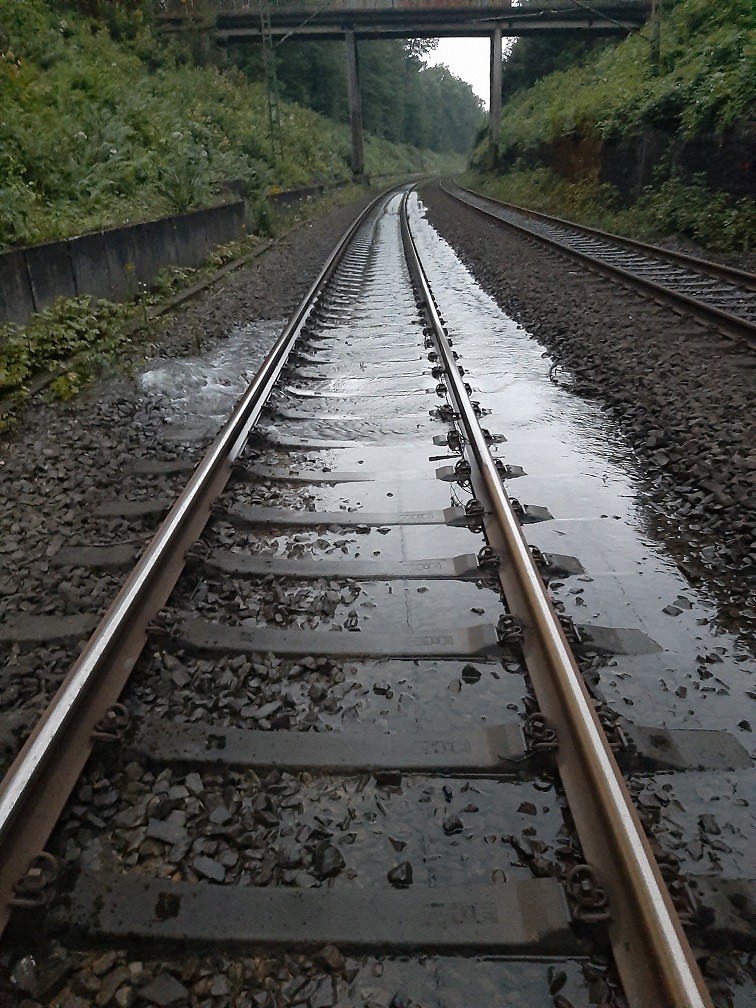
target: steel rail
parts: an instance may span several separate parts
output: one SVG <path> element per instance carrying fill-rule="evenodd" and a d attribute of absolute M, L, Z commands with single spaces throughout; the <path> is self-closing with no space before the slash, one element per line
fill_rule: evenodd
<path fill-rule="evenodd" d="M 632 1008 L 713 1008 L 709 995 L 579 671 L 501 480 L 460 374 L 410 230 L 406 195 L 402 208 L 402 230 L 407 262 L 431 324 L 433 341 L 447 372 L 447 386 L 471 450 L 473 469 L 487 515 L 486 528 L 489 543 L 500 556 L 499 578 L 508 608 L 523 627 L 523 652 L 540 709 L 557 730 L 556 762 L 583 850 L 608 898 L 610 916 L 608 928 L 616 963 Z"/>
<path fill-rule="evenodd" d="M 622 267 L 605 262 L 585 252 L 533 231 L 513 221 L 503 219 L 493 212 L 468 202 L 439 183 L 442 191 L 471 210 L 553 250 L 560 252 L 593 270 L 614 280 L 618 279 L 626 286 L 678 310 L 685 310 L 698 320 L 711 325 L 728 338 L 745 342 L 752 348 L 756 348 L 756 324 L 715 306 L 640 276 Z M 481 197 L 495 203 L 499 202 L 486 197 Z M 558 221 L 568 226 L 569 222 Z"/>
<path fill-rule="evenodd" d="M 554 224 L 573 229 L 581 234 L 614 243 L 622 247 L 668 261 L 673 264 L 696 270 L 727 281 L 745 286 L 751 291 L 756 291 L 756 275 L 741 269 L 649 243 L 571 221 L 567 219 L 500 200 L 465 186 L 455 183 L 460 190 L 476 197 L 548 224 Z M 444 191 L 451 195 L 448 189 L 444 187 Z"/>
<path fill-rule="evenodd" d="M 165 604 L 184 566 L 184 553 L 199 536 L 209 517 L 212 504 L 228 480 L 234 459 L 238 456 L 312 310 L 360 226 L 386 194 L 374 199 L 343 235 L 236 406 L 77 659 L 0 785 L 0 934 L 5 927 L 12 912 L 16 884 L 24 876 L 48 839 L 94 745 L 93 731 L 109 731 L 108 711 L 115 703 L 146 642 L 149 623 Z"/>

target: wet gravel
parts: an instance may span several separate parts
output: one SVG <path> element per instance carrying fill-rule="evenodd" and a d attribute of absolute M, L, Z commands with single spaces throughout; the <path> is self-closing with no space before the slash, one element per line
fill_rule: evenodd
<path fill-rule="evenodd" d="M 134 724 L 155 718 L 176 724 L 209 722 L 218 726 L 270 730 L 317 731 L 354 729 L 358 724 L 396 730 L 416 731 L 423 724 L 443 719 L 450 729 L 480 721 L 480 711 L 498 699 L 510 720 L 515 720 L 528 703 L 522 681 L 524 666 L 518 661 L 442 661 L 346 660 L 315 654 L 296 659 L 283 659 L 268 653 L 203 658 L 180 647 L 169 647 L 143 654 L 132 676 L 127 702 Z"/>
<path fill-rule="evenodd" d="M 565 258 L 521 238 L 467 210 L 433 185 L 420 190 L 430 221 L 500 306 L 545 346 L 554 360 L 551 379 L 587 398 L 602 401 L 616 417 L 644 467 L 661 531 L 678 554 L 681 569 L 691 581 L 705 578 L 716 592 L 727 625 L 753 628 L 753 608 L 749 609 L 756 583 L 756 447 L 756 354 L 727 341 L 697 322 L 582 270 Z"/>
<path fill-rule="evenodd" d="M 480 962 L 429 956 L 413 963 L 404 958 L 351 958 L 331 944 L 306 954 L 298 953 L 233 957 L 220 952 L 193 956 L 181 962 L 123 950 L 81 952 L 53 943 L 42 956 L 26 956 L 9 967 L 0 955 L 0 967 L 8 973 L 17 993 L 17 1004 L 32 1008 L 42 1003 L 61 1008 L 117 1008 L 169 1008 L 232 1008 L 426 1008 L 469 1008 L 473 1003 L 488 1008 L 530 1008 L 535 1004 L 558 1008 L 571 1008 L 573 996 L 597 1004 L 615 1005 L 605 963 L 599 959 L 580 962 L 532 962 L 512 963 L 490 959 Z M 474 977 L 478 1001 L 469 1001 L 469 979 Z"/>
<path fill-rule="evenodd" d="M 69 615 L 82 611 L 100 614 L 106 609 L 125 573 L 55 566 L 54 557 L 63 546 L 129 544 L 138 553 L 156 528 L 160 514 L 136 518 L 97 516 L 97 507 L 121 495 L 133 500 L 175 495 L 186 480 L 186 474 L 147 477 L 134 471 L 139 460 L 184 460 L 191 469 L 215 431 L 209 429 L 189 443 L 172 442 L 166 436 L 175 420 L 158 395 L 140 388 L 139 375 L 181 355 L 202 353 L 221 343 L 232 331 L 263 319 L 285 319 L 304 294 L 342 233 L 369 199 L 333 210 L 317 221 L 302 226 L 248 266 L 231 273 L 162 322 L 149 360 L 135 370 L 132 380 L 117 376 L 98 382 L 72 402 L 48 404 L 41 397 L 30 406 L 19 425 L 0 440 L 0 624 L 21 615 Z M 71 648 L 0 644 L 0 770 L 6 768 L 70 666 Z M 262 340 L 260 355 L 268 348 Z"/>
<path fill-rule="evenodd" d="M 564 823 L 563 802 L 548 779 L 515 783 L 510 781 L 449 779 L 393 772 L 347 776 L 279 771 L 234 773 L 166 768 L 152 772 L 136 761 L 105 775 L 101 769 L 84 776 L 57 832 L 54 852 L 78 871 L 134 871 L 153 877 L 252 886 L 284 886 L 301 888 L 381 885 L 386 880 L 404 887 L 416 881 L 425 886 L 460 885 L 559 875 L 576 861 L 576 848 Z"/>

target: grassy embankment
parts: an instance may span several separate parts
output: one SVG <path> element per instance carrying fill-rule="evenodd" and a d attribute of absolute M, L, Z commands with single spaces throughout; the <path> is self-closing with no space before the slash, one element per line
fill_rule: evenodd
<path fill-rule="evenodd" d="M 664 2 L 658 65 L 653 66 L 647 29 L 590 56 L 583 64 L 546 76 L 505 103 L 494 153 L 482 145 L 475 153 L 473 164 L 479 166 L 466 176 L 467 183 L 495 197 L 612 231 L 647 239 L 680 236 L 703 247 L 745 257 L 756 248 L 756 211 L 753 200 L 710 191 L 703 176 L 683 178 L 674 166 L 674 148 L 703 135 L 722 138 L 753 119 L 755 104 L 756 31 L 749 0 L 680 0 L 673 6 Z M 568 180 L 549 169 L 550 152 L 562 141 L 584 142 L 596 152 L 607 142 L 636 137 L 647 131 L 662 131 L 669 137 L 669 155 L 656 171 L 656 180 L 629 203 L 613 186 L 596 181 L 595 160 L 582 177 Z M 500 168 L 497 173 L 481 169 L 493 155 Z"/>
<path fill-rule="evenodd" d="M 138 10 L 125 13 L 116 5 L 105 5 L 109 22 L 81 18 L 64 5 L 33 0 L 0 0 L 0 250 L 214 204 L 225 179 L 240 179 L 257 233 L 269 234 L 277 226 L 266 197 L 273 191 L 350 180 L 348 128 L 300 106 L 281 103 L 282 159 L 271 156 L 264 86 L 251 82 L 237 70 L 197 64 L 188 48 L 158 38 Z M 51 386 L 51 392 L 69 398 L 96 368 L 134 352 L 135 333 L 125 334 L 141 316 L 146 319 L 144 291 L 141 305 L 117 306 L 82 298 L 56 303 L 24 327 L 0 326 L 0 400 L 11 391 L 17 403 L 31 378 L 77 356 L 79 361 Z M 366 170 L 374 176 L 403 176 L 419 170 L 440 171 L 461 167 L 448 157 L 365 136 Z M 163 295 L 196 277 L 184 269 L 163 277 L 157 293 Z M 227 250 L 225 258 L 241 253 L 258 239 L 253 235 L 246 243 Z M 356 191 L 349 186 L 338 199 L 354 198 Z"/>
<path fill-rule="evenodd" d="M 195 65 L 188 49 L 158 37 L 137 11 L 108 26 L 39 0 L 0 0 L 0 248 L 46 240 L 211 204 L 220 182 L 238 178 L 253 203 L 270 191 L 349 180 L 349 128 L 296 105 L 281 103 L 283 159 L 274 161 L 270 150 L 264 85 L 251 82 L 237 70 Z M 459 161 L 366 135 L 365 156 L 368 174 L 386 176 L 459 167 Z"/>

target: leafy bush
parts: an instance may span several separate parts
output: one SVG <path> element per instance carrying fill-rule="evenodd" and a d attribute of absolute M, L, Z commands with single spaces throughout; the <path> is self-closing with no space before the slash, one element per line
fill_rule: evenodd
<path fill-rule="evenodd" d="M 66 401 L 74 397 L 94 374 L 100 373 L 103 367 L 118 364 L 122 366 L 132 344 L 128 321 L 139 318 L 140 307 L 93 300 L 85 296 L 73 298 L 62 298 L 31 318 L 24 328 L 8 323 L 0 325 L 0 433 L 13 425 L 17 411 L 27 399 L 29 383 L 42 374 L 54 376 L 47 386 L 47 395 Z"/>
<path fill-rule="evenodd" d="M 504 106 L 497 146 L 500 157 L 511 157 L 550 143 L 559 136 L 594 133 L 604 138 L 634 134 L 655 126 L 688 136 L 707 130 L 721 131 L 754 115 L 753 65 L 756 54 L 756 37 L 750 0 L 681 0 L 673 5 L 663 4 L 659 73 L 654 71 L 647 34 L 637 34 L 588 56 L 583 63 L 549 75 L 517 94 Z"/>
<path fill-rule="evenodd" d="M 90 0 L 75 5 L 91 18 L 81 16 L 67 6 L 35 0 L 0 0 L 0 247 L 55 238 L 212 203 L 223 181 L 240 178 L 246 194 L 257 202 L 273 184 L 282 189 L 350 178 L 348 128 L 291 103 L 280 105 L 284 159 L 277 164 L 270 153 L 264 85 L 250 82 L 239 70 L 195 65 L 187 48 L 154 36 L 137 3 L 116 4 Z M 375 175 L 407 173 L 424 167 L 456 167 L 458 162 L 368 136 L 365 145 L 366 169 Z"/>
<path fill-rule="evenodd" d="M 711 191 L 702 176 L 698 176 L 688 185 L 675 178 L 665 180 L 655 187 L 648 187 L 632 208 L 617 213 L 612 220 L 612 229 L 642 235 L 656 236 L 676 234 L 686 236 L 705 248 L 747 255 L 753 251 L 756 237 L 756 207 L 751 199 L 735 199 L 724 193 Z"/>
<path fill-rule="evenodd" d="M 133 306 L 111 304 L 106 301 L 94 301 L 85 295 L 74 298 L 60 299 L 33 316 L 24 328 L 11 324 L 0 325 L 0 392 L 20 388 L 39 372 L 52 371 L 78 354 L 83 354 L 96 346 L 99 353 L 122 354 L 131 342 L 125 331 L 125 322 L 134 311 Z"/>

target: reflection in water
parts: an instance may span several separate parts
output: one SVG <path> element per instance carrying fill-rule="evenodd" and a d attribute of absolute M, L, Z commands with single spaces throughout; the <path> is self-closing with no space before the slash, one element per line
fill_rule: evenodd
<path fill-rule="evenodd" d="M 620 656 L 602 671 L 601 687 L 613 707 L 640 722 L 657 723 L 661 716 L 669 726 L 723 728 L 732 731 L 747 747 L 749 740 L 738 727 L 752 663 L 746 644 L 722 630 L 712 596 L 703 583 L 689 584 L 669 550 L 669 536 L 658 542 L 659 515 L 651 503 L 639 462 L 607 412 L 595 402 L 584 400 L 553 380 L 550 356 L 481 289 L 447 243 L 429 225 L 416 195 L 411 198 L 412 228 L 443 317 L 465 365 L 477 399 L 492 412 L 485 425 L 508 436 L 501 453 L 509 463 L 522 466 L 528 474 L 507 488 L 524 502 L 546 506 L 557 520 L 526 528 L 527 541 L 545 550 L 578 556 L 587 574 L 551 586 L 561 608 L 579 624 L 634 627 L 644 632 L 664 648 L 658 655 Z M 686 530 L 677 523 L 678 544 Z"/>

